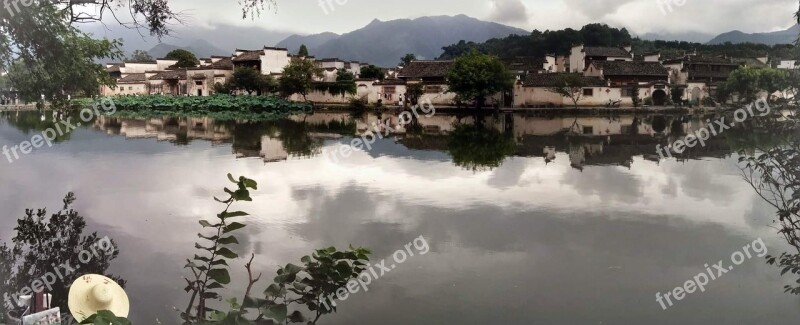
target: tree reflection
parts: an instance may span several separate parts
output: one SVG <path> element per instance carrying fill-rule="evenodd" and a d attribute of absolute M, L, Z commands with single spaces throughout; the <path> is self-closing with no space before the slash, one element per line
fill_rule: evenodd
<path fill-rule="evenodd" d="M 64 311 L 69 310 L 67 305 L 68 287 L 82 274 L 99 274 L 109 276 L 124 287 L 125 281 L 118 277 L 107 275 L 106 272 L 112 260 L 118 257 L 119 253 L 115 242 L 107 237 L 99 238 L 96 232 L 84 236 L 86 221 L 72 207 L 76 197 L 70 192 L 63 200 L 63 209 L 47 217 L 46 209 L 26 209 L 24 216 L 17 221 L 16 234 L 12 239 L 11 246 L 4 244 L 0 247 L 0 293 L 4 293 L 3 306 L 11 311 L 20 293 L 26 294 L 26 288 L 42 288 L 52 295 L 52 305 Z M 51 279 L 50 285 L 41 285 L 42 280 Z"/>
<path fill-rule="evenodd" d="M 58 131 L 62 129 L 62 132 L 56 132 L 53 142 L 58 143 L 69 140 L 71 134 L 69 129 L 60 122 L 70 117 L 73 122 L 79 119 L 78 114 L 74 113 L 67 113 L 67 114 L 51 111 L 44 112 L 28 111 L 17 111 L 15 112 L 8 112 L 2 113 L 3 118 L 11 125 L 25 134 L 34 133 L 38 133 L 50 129 Z"/>
<path fill-rule="evenodd" d="M 762 199 L 777 209 L 777 217 L 778 231 L 796 250 L 798 254 L 784 253 L 779 256 L 768 256 L 768 263 L 779 266 L 782 270 L 782 274 L 789 272 L 800 276 L 800 129 L 798 125 L 799 120 L 794 115 L 787 118 L 781 115 L 776 115 L 768 119 L 764 119 L 757 122 L 751 136 L 740 139 L 737 144 L 740 149 L 740 166 L 745 179 Z M 786 291 L 795 294 L 800 294 L 800 286 L 786 286 Z M 764 138 L 765 133 L 770 136 Z"/>
<path fill-rule="evenodd" d="M 514 154 L 516 150 L 516 143 L 513 137 L 502 133 L 492 128 L 485 128 L 480 118 L 475 125 L 458 124 L 450 134 L 448 138 L 447 147 L 455 165 L 475 171 L 490 168 L 488 169 L 499 167 L 505 159 L 505 158 Z"/>

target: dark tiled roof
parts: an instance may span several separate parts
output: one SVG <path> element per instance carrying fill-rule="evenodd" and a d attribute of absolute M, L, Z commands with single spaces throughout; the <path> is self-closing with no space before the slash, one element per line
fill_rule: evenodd
<path fill-rule="evenodd" d="M 536 71 L 543 70 L 543 66 L 546 61 L 544 58 L 536 57 L 516 57 L 512 59 L 503 60 L 509 70 L 514 71 Z"/>
<path fill-rule="evenodd" d="M 186 70 L 168 70 L 166 71 L 162 71 L 149 78 L 151 80 L 186 80 L 187 77 Z"/>
<path fill-rule="evenodd" d="M 689 73 L 688 77 L 691 78 L 709 78 L 722 79 L 726 79 L 728 78 L 730 74 L 729 72 L 719 71 L 689 71 Z"/>
<path fill-rule="evenodd" d="M 658 62 L 614 61 L 594 61 L 591 64 L 603 70 L 603 76 L 654 76 L 668 78 L 669 71 Z"/>
<path fill-rule="evenodd" d="M 140 64 L 155 64 L 158 62 L 155 60 L 138 60 L 140 61 L 134 60 L 126 60 L 125 63 Z"/>
<path fill-rule="evenodd" d="M 682 62 L 688 64 L 703 64 L 726 65 L 741 65 L 728 58 L 716 56 L 698 55 L 686 55 L 686 56 L 679 58 L 667 60 L 664 62 L 665 64 L 674 63 L 680 63 Z"/>
<path fill-rule="evenodd" d="M 399 76 L 401 78 L 430 78 L 445 77 L 448 73 L 454 62 L 454 61 L 446 60 L 448 61 L 413 61 L 408 64 L 400 71 Z"/>
<path fill-rule="evenodd" d="M 264 52 L 259 50 L 260 51 L 246 51 L 238 56 L 232 59 L 233 62 L 250 61 L 256 61 L 260 60 L 260 56 Z"/>
<path fill-rule="evenodd" d="M 118 83 L 143 83 L 147 80 L 145 73 L 132 73 L 118 80 Z"/>
<path fill-rule="evenodd" d="M 585 47 L 584 51 L 588 57 L 631 57 L 629 52 L 623 48 L 617 47 Z"/>
<path fill-rule="evenodd" d="M 222 58 L 215 62 L 211 64 L 211 67 L 215 69 L 226 70 L 232 70 L 233 68 L 233 63 L 231 58 L 229 57 L 224 57 L 226 58 Z"/>
<path fill-rule="evenodd" d="M 541 74 L 531 74 L 527 75 L 523 83 L 524 87 L 550 87 L 561 86 L 563 78 L 567 76 L 578 76 L 582 78 L 585 85 L 591 87 L 600 87 L 608 85 L 606 81 L 598 77 L 586 77 L 581 74 L 575 73 L 545 73 Z"/>

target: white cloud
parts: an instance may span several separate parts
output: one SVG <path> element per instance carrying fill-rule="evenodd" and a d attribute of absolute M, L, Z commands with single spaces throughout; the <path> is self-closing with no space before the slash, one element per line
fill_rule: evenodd
<path fill-rule="evenodd" d="M 525 23 L 528 19 L 527 9 L 524 3 L 520 0 L 493 0 L 493 10 L 490 16 L 490 19 L 496 22 L 505 23 Z"/>

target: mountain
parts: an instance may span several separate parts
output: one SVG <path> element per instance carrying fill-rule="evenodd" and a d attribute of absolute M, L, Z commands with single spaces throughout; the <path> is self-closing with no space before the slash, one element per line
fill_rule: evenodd
<path fill-rule="evenodd" d="M 180 46 L 164 43 L 157 44 L 147 52 L 154 58 L 163 58 L 170 52 L 176 49 L 184 49 L 194 54 L 199 58 L 207 58 L 213 55 L 230 55 L 232 51 L 227 51 L 219 49 L 215 47 L 206 41 L 202 40 L 197 40 L 187 43 L 189 46 Z"/>
<path fill-rule="evenodd" d="M 311 55 L 321 58 L 337 57 L 342 59 L 366 62 L 385 67 L 396 66 L 405 53 L 413 53 L 420 59 L 434 59 L 443 53 L 442 47 L 464 40 L 476 42 L 484 42 L 489 39 L 509 36 L 510 34 L 529 35 L 528 31 L 496 23 L 483 21 L 463 15 L 456 16 L 437 16 L 395 20 L 384 22 L 376 19 L 363 28 L 339 36 L 327 35 L 293 36 L 277 44 L 287 48 L 291 45 L 306 44 Z M 318 45 L 312 45 L 326 38 L 330 39 Z"/>
<path fill-rule="evenodd" d="M 739 30 L 721 34 L 707 43 L 711 45 L 718 44 L 722 44 L 729 42 L 736 44 L 741 43 L 759 43 L 768 45 L 785 44 L 793 44 L 797 39 L 800 32 L 800 25 L 796 25 L 786 30 L 774 32 L 762 33 L 753 33 L 749 34 L 740 31 Z"/>
<path fill-rule="evenodd" d="M 301 45 L 305 45 L 309 48 L 316 48 L 329 41 L 340 37 L 341 35 L 335 33 L 328 32 L 324 33 L 304 36 L 295 34 L 288 37 L 275 45 L 276 47 L 287 48 L 290 53 L 297 53 Z"/>

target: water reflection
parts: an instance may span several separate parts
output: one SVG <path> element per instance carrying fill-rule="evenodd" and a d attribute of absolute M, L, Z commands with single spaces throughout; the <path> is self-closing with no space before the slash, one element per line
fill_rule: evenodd
<path fill-rule="evenodd" d="M 554 161 L 558 152 L 567 153 L 572 166 L 578 170 L 588 166 L 615 165 L 630 167 L 636 155 L 655 162 L 660 159 L 655 150 L 656 145 L 668 143 L 704 127 L 711 116 L 676 116 L 664 115 L 585 117 L 538 117 L 515 114 L 485 115 L 480 116 L 438 115 L 416 119 L 406 128 L 401 127 L 397 115 L 389 113 L 367 114 L 357 117 L 347 113 L 319 113 L 311 115 L 302 115 L 279 121 L 254 122 L 217 121 L 207 118 L 153 118 L 141 120 L 100 116 L 93 126 L 110 134 L 134 138 L 152 138 L 184 145 L 194 140 L 204 140 L 216 144 L 232 144 L 233 152 L 237 157 L 260 157 L 266 162 L 284 161 L 290 158 L 307 158 L 320 155 L 325 141 L 358 136 L 381 125 L 390 125 L 393 132 L 386 137 L 414 150 L 434 150 L 449 153 L 456 165 L 469 169 L 489 169 L 499 167 L 507 157 L 542 157 L 548 163 Z M 680 160 L 725 157 L 734 151 L 724 137 L 715 137 L 708 141 L 707 146 L 690 148 L 683 153 L 674 155 Z"/>
<path fill-rule="evenodd" d="M 91 129 L 77 130 L 72 139 L 27 161 L 0 170 L 2 205 L 15 207 L 69 188 L 88 198 L 86 209 L 91 220 L 130 248 L 115 263 L 128 281 L 136 324 L 168 323 L 176 317 L 172 308 L 186 303 L 179 284 L 182 257 L 191 256 L 198 218 L 216 213 L 208 198 L 228 180 L 215 176 L 227 172 L 251 176 L 265 186 L 247 209 L 253 226 L 241 238 L 240 256 L 255 251 L 260 268 L 266 274 L 317 247 L 357 245 L 371 248 L 380 259 L 421 234 L 430 239 L 431 253 L 403 265 L 363 295 L 355 296 L 325 323 L 334 324 L 643 324 L 791 324 L 800 317 L 797 297 L 782 294 L 782 287 L 795 279 L 781 278 L 774 268 L 755 260 L 714 283 L 713 289 L 666 313 L 655 300 L 655 293 L 676 286 L 702 270 L 704 264 L 723 258 L 757 237 L 764 237 L 772 253 L 786 249 L 768 222 L 774 211 L 762 204 L 741 178 L 735 164 L 739 141 L 727 135 L 681 156 L 680 161 L 659 159 L 654 145 L 704 125 L 700 116 L 547 117 L 507 114 L 483 116 L 440 115 L 419 121 L 376 143 L 372 150 L 334 164 L 319 151 L 346 142 L 378 122 L 394 119 L 393 114 L 366 114 L 358 119 L 346 114 L 326 113 L 264 123 L 205 121 L 203 134 L 188 130 L 202 119 L 176 119 L 174 128 L 159 127 L 170 119 L 98 121 Z M 482 127 L 511 140 L 515 148 L 498 165 L 477 170 L 455 164 L 449 141 L 459 127 Z M 0 137 L 12 144 L 18 131 L 0 124 Z M 128 134 L 146 134 L 147 140 L 129 141 Z M 280 135 L 293 133 L 298 145 L 288 143 Z"/>

